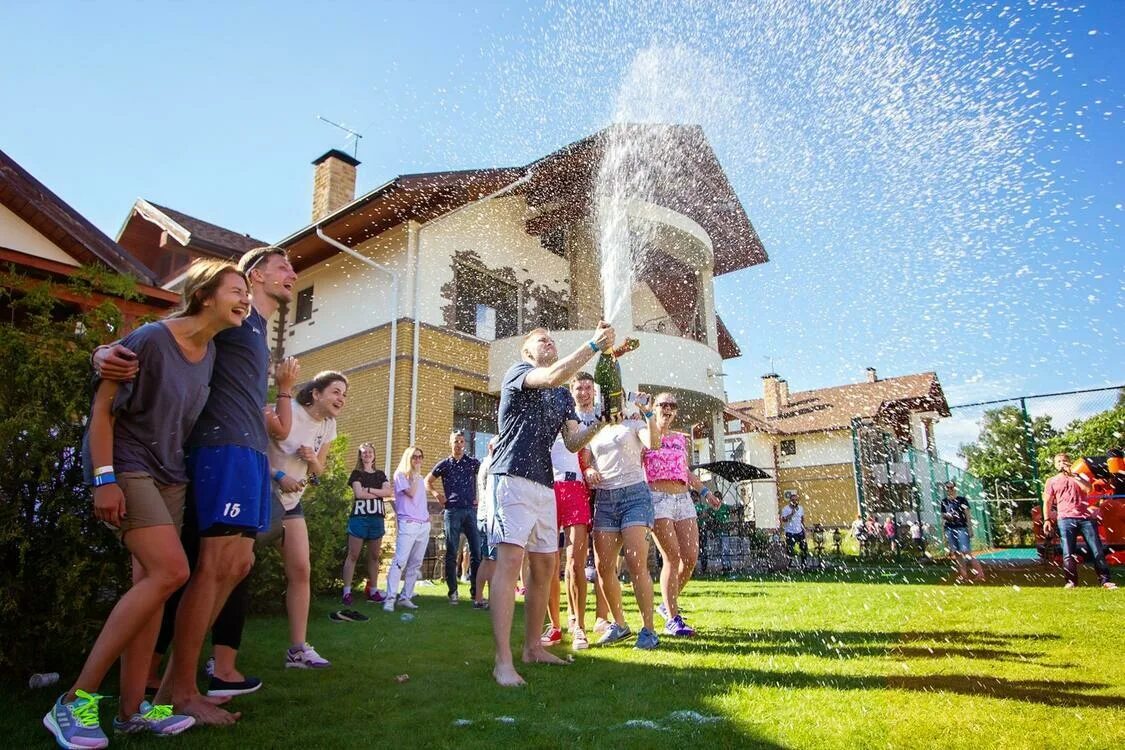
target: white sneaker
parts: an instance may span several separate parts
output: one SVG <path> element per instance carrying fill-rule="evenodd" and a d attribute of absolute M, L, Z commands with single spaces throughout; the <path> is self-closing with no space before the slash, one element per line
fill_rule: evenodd
<path fill-rule="evenodd" d="M 414 610 L 418 609 L 418 606 L 412 602 L 411 598 L 404 598 L 398 601 L 398 606 L 402 607 L 402 608 Z"/>
<path fill-rule="evenodd" d="M 287 650 L 285 666 L 287 668 L 318 669 L 330 667 L 332 663 L 320 656 L 310 644 L 306 642 L 300 650 L 294 651 L 291 649 Z"/>
<path fill-rule="evenodd" d="M 388 595 L 383 603 L 383 610 L 386 612 L 394 612 L 396 597 Z"/>
<path fill-rule="evenodd" d="M 570 629 L 572 640 L 572 650 L 577 651 L 587 649 L 589 645 L 587 637 L 583 629 L 576 626 Z"/>

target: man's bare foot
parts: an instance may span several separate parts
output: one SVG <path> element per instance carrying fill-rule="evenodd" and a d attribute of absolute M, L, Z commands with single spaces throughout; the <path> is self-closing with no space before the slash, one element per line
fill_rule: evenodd
<path fill-rule="evenodd" d="M 553 654 L 541 647 L 534 648 L 524 650 L 522 659 L 524 663 L 542 663 L 554 665 L 566 665 L 571 663 L 570 661 L 559 657 Z"/>
<path fill-rule="evenodd" d="M 493 672 L 493 676 L 498 685 L 505 687 L 515 687 L 522 686 L 526 684 L 522 677 L 517 673 L 512 665 L 495 665 Z"/>
<path fill-rule="evenodd" d="M 199 725 L 224 726 L 233 725 L 241 716 L 241 712 L 229 712 L 214 705 L 201 695 L 197 695 L 184 702 L 174 706 L 176 712 L 194 717 Z"/>
<path fill-rule="evenodd" d="M 212 705 L 217 706 L 230 702 L 232 696 L 209 696 L 205 695 L 201 698 Z"/>

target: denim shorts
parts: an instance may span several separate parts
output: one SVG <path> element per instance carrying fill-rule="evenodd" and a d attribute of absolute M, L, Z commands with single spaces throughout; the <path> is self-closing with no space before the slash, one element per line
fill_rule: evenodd
<path fill-rule="evenodd" d="M 945 531 L 947 543 L 951 551 L 967 554 L 971 551 L 970 539 L 967 528 L 955 527 L 950 528 L 946 527 Z"/>
<path fill-rule="evenodd" d="M 593 531 L 616 532 L 634 526 L 643 526 L 651 529 L 654 524 L 654 509 L 650 489 L 646 483 L 640 483 L 617 489 L 600 489 L 596 490 Z"/>
<path fill-rule="evenodd" d="M 385 518 L 381 515 L 370 514 L 372 515 L 356 515 L 350 517 L 347 526 L 347 535 L 363 540 L 379 540 L 385 535 Z"/>

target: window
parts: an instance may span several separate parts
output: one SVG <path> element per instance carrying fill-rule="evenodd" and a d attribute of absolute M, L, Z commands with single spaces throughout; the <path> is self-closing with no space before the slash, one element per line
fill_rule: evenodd
<path fill-rule="evenodd" d="M 489 394 L 454 388 L 454 412 L 453 427 L 464 432 L 466 439 L 466 452 L 482 460 L 487 453 L 487 441 L 498 432 L 497 419 L 498 415 L 499 399 Z"/>
<path fill-rule="evenodd" d="M 455 330 L 487 340 L 510 337 L 518 334 L 518 290 L 516 286 L 478 270 L 464 265 L 457 265 L 455 272 L 456 299 L 455 304 Z"/>
<path fill-rule="evenodd" d="M 300 323 L 311 319 L 313 311 L 313 287 L 311 286 L 299 291 L 297 295 L 295 313 L 295 323 Z"/>
<path fill-rule="evenodd" d="M 744 442 L 740 439 L 729 439 L 725 441 L 726 452 L 728 460 L 741 462 L 745 460 L 745 453 Z"/>
<path fill-rule="evenodd" d="M 780 441 L 780 451 L 781 455 L 796 455 L 797 452 L 795 439 L 786 439 Z"/>

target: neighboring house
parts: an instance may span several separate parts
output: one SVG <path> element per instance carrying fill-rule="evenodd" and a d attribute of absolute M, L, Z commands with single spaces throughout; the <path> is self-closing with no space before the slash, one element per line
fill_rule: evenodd
<path fill-rule="evenodd" d="M 247 251 L 264 246 L 268 243 L 142 199 L 137 198 L 118 234 L 117 242 L 153 271 L 162 284 L 170 288 L 178 287 L 188 266 L 198 258 L 214 258 L 236 262 Z"/>
<path fill-rule="evenodd" d="M 868 368 L 865 382 L 791 393 L 787 382 L 774 373 L 762 377 L 764 398 L 728 403 L 725 446 L 726 458 L 736 457 L 766 470 L 776 481 L 755 482 L 741 489 L 744 503 L 753 508 L 753 516 L 760 527 L 776 528 L 779 505 L 786 501 L 787 493 L 797 492 L 806 508 L 808 522 L 834 526 L 849 524 L 859 513 L 910 513 L 920 510 L 926 523 L 936 523 L 928 503 L 919 506 L 920 495 L 907 453 L 917 450 L 932 459 L 936 457 L 933 426 L 940 418 L 949 416 L 949 408 L 935 372 L 880 379 L 873 368 Z"/>
<path fill-rule="evenodd" d="M 99 266 L 136 279 L 140 300 L 126 300 L 96 292 L 85 295 L 77 295 L 62 287 L 56 288 L 55 295 L 64 305 L 81 310 L 90 309 L 111 298 L 123 315 L 126 329 L 130 329 L 143 317 L 161 314 L 179 301 L 179 295 L 163 289 L 156 275 L 134 255 L 111 239 L 4 153 L 0 150 L 0 264 L 6 269 L 11 268 L 28 278 L 57 282 L 65 281 L 83 266 Z M 6 320 L 12 320 L 11 311 L 6 307 L 0 312 Z"/>
<path fill-rule="evenodd" d="M 300 275 L 294 302 L 276 324 L 286 353 L 300 357 L 303 376 L 331 367 L 349 375 L 349 405 L 339 422 L 354 444 L 371 440 L 381 463 L 395 464 L 408 443 L 423 447 L 427 466 L 448 452 L 447 433 L 456 426 L 468 432 L 468 449 L 480 456 L 495 426 L 501 376 L 518 358 L 522 334 L 539 325 L 552 329 L 563 355 L 585 342 L 603 313 L 592 187 L 609 137 L 629 134 L 616 125 L 521 167 L 403 175 L 354 200 L 357 160 L 337 150 L 330 151 L 314 162 L 313 223 L 281 241 Z M 645 258 L 617 338 L 632 334 L 641 340 L 641 350 L 621 359 L 626 388 L 677 392 L 683 429 L 702 422 L 706 433 L 721 436 L 725 395 L 721 378 L 723 359 L 739 355 L 739 349 L 714 308 L 713 278 L 767 261 L 766 253 L 700 128 L 692 126 L 644 126 L 658 129 L 668 152 L 690 166 L 664 181 L 654 202 L 630 205 L 631 221 L 646 222 L 649 242 L 633 250 Z"/>

